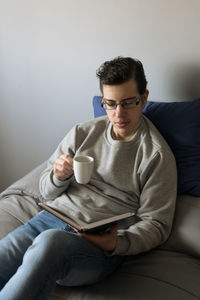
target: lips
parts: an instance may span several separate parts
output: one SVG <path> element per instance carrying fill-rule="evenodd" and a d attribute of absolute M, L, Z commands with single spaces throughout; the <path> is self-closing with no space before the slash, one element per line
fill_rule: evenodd
<path fill-rule="evenodd" d="M 115 122 L 115 125 L 120 128 L 125 128 L 128 124 L 128 122 Z"/>

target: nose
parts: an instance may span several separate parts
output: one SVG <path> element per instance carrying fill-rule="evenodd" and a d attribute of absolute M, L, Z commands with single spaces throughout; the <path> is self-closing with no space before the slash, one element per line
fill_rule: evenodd
<path fill-rule="evenodd" d="M 115 113 L 117 117 L 121 117 L 124 116 L 125 112 L 125 110 L 119 103 L 116 108 Z"/>

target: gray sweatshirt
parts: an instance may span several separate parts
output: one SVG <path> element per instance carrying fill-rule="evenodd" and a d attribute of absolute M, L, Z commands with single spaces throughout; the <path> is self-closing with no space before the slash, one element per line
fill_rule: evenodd
<path fill-rule="evenodd" d="M 165 241 L 169 235 L 171 229 L 175 206 L 177 183 L 177 176 L 175 159 L 168 145 L 153 124 L 144 116 L 139 128 L 131 140 L 125 142 L 113 139 L 111 133 L 112 125 L 106 116 L 95 119 L 76 126 L 68 133 L 59 145 L 57 149 L 48 161 L 47 167 L 41 175 L 40 182 L 40 192 L 47 201 L 60 210 L 65 209 L 73 216 L 87 223 L 99 220 L 108 217 L 128 212 L 134 212 L 137 216 L 137 221 L 126 229 L 118 230 L 117 246 L 112 255 L 133 255 L 147 251 L 159 245 Z M 72 158 L 76 155 L 88 155 L 94 157 L 95 162 L 92 177 L 89 183 L 85 185 L 78 184 L 73 177 L 65 181 L 58 180 L 53 173 L 53 166 L 56 159 L 63 154 L 69 154 Z"/>

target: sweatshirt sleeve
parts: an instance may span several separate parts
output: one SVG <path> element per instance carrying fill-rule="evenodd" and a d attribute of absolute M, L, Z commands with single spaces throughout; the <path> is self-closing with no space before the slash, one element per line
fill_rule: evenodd
<path fill-rule="evenodd" d="M 158 246 L 166 240 L 170 233 L 175 209 L 175 205 L 177 190 L 177 175 L 175 159 L 171 152 L 164 153 L 157 151 L 151 161 L 147 163 L 147 164 L 140 174 L 140 186 L 141 184 L 140 205 L 137 214 L 139 221 L 125 230 L 119 230 L 116 249 L 112 253 L 111 255 L 133 255 L 150 250 Z"/>
<path fill-rule="evenodd" d="M 56 150 L 52 155 L 47 162 L 47 168 L 42 172 L 40 177 L 39 186 L 40 192 L 44 199 L 47 200 L 53 200 L 59 196 L 65 191 L 66 191 L 71 182 L 71 178 L 68 179 L 64 181 L 57 179 L 53 173 L 53 167 L 55 162 L 57 158 L 64 154 L 68 154 L 69 155 L 73 158 L 75 154 L 76 144 L 76 136 L 77 126 L 73 127 L 70 131 L 64 138 L 58 146 Z"/>

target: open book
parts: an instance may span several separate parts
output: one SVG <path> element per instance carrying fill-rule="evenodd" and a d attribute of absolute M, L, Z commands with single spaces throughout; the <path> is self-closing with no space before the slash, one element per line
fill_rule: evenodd
<path fill-rule="evenodd" d="M 39 203 L 39 207 L 40 206 L 49 212 L 53 214 L 62 220 L 67 223 L 78 231 L 81 232 L 93 233 L 102 232 L 108 231 L 110 227 L 116 223 L 117 223 L 120 229 L 129 227 L 126 225 L 134 222 L 131 222 L 131 217 L 132 217 L 136 214 L 130 212 L 119 215 L 112 217 L 111 217 L 98 221 L 88 224 L 76 219 L 69 215 L 66 215 L 66 213 L 62 213 L 54 208 L 47 204 L 41 203 Z"/>

